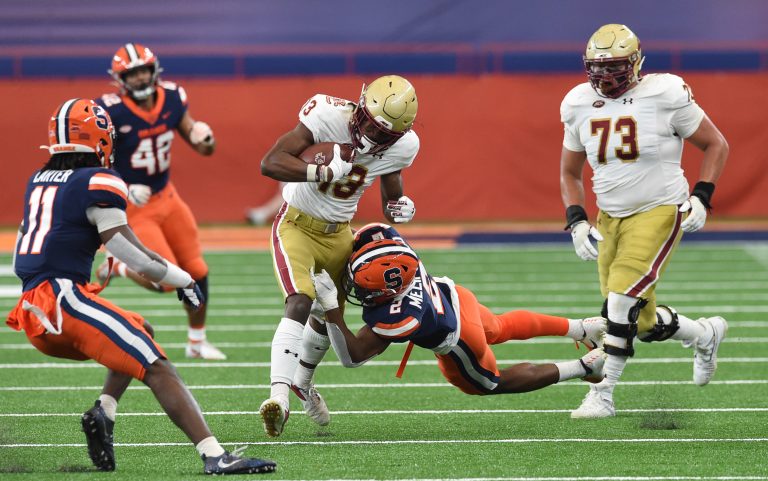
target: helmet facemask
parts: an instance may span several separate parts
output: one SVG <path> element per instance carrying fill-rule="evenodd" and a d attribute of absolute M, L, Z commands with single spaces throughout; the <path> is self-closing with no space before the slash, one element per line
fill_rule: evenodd
<path fill-rule="evenodd" d="M 404 132 L 397 132 L 392 130 L 386 126 L 387 120 L 380 118 L 374 119 L 368 111 L 364 104 L 365 100 L 361 95 L 360 103 L 355 107 L 350 124 L 350 130 L 353 142 L 357 151 L 361 154 L 375 154 L 383 151 L 390 147 L 406 133 Z"/>
<path fill-rule="evenodd" d="M 583 60 L 586 72 L 593 88 L 600 96 L 615 99 L 621 96 L 637 82 L 639 76 L 635 74 L 637 62 L 640 62 L 640 53 L 638 52 L 626 58 L 601 58 L 589 59 L 585 56 Z"/>
<path fill-rule="evenodd" d="M 381 305 L 407 293 L 416 279 L 416 274 L 419 264 L 418 257 L 414 251 L 404 243 L 393 240 L 387 239 L 368 243 L 352 254 L 342 277 L 342 286 L 346 294 L 347 299 L 352 305 L 369 306 Z"/>
<path fill-rule="evenodd" d="M 151 96 L 155 93 L 159 75 L 155 64 L 150 64 L 148 65 L 144 65 L 125 71 L 119 75 L 119 82 L 122 89 L 136 101 L 143 101 Z M 148 81 L 144 82 L 137 86 L 130 86 L 126 78 L 132 73 L 144 68 L 149 69 L 150 73 L 150 77 Z"/>

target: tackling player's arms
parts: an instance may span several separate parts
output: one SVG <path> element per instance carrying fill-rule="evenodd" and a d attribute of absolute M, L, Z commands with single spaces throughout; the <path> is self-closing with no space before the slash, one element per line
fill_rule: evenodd
<path fill-rule="evenodd" d="M 366 325 L 361 328 L 356 335 L 350 331 L 345 322 L 339 308 L 326 311 L 326 322 L 331 323 L 338 327 L 343 335 L 351 361 L 356 364 L 362 363 L 383 352 L 389 346 L 390 342 L 384 339 L 372 331 L 370 327 Z"/>
<path fill-rule="evenodd" d="M 314 144 L 313 133 L 300 121 L 294 129 L 282 135 L 270 149 L 261 161 L 261 174 L 279 181 L 288 182 L 307 182 L 307 164 L 298 157 L 308 147 Z"/>

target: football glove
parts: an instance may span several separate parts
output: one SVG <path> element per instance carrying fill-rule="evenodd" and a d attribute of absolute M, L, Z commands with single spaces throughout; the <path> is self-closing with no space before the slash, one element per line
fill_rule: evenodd
<path fill-rule="evenodd" d="M 695 232 L 701 229 L 705 225 L 707 214 L 707 209 L 697 195 L 691 195 L 688 200 L 685 201 L 679 209 L 679 212 L 688 212 L 686 219 L 682 222 L 681 227 L 682 230 L 687 233 Z"/>
<path fill-rule="evenodd" d="M 193 283 L 188 286 L 183 288 L 176 288 L 178 299 L 186 305 L 196 310 L 200 308 L 205 301 L 202 291 L 196 283 Z"/>
<path fill-rule="evenodd" d="M 191 129 L 189 134 L 190 142 L 193 144 L 197 144 L 212 145 L 214 142 L 213 132 L 211 128 L 207 123 L 199 121 L 195 121 Z"/>
<path fill-rule="evenodd" d="M 338 298 L 338 291 L 330 275 L 323 269 L 319 274 L 310 273 L 316 290 L 317 300 L 325 312 L 329 311 L 339 307 Z"/>
<path fill-rule="evenodd" d="M 342 158 L 339 144 L 335 144 L 333 148 L 333 157 L 328 165 L 320 166 L 317 172 L 318 182 L 329 182 L 338 180 L 347 175 L 351 170 L 354 163 L 345 161 Z"/>
<path fill-rule="evenodd" d="M 128 197 L 129 201 L 138 207 L 142 207 L 146 205 L 149 201 L 151 197 L 152 193 L 151 189 L 149 186 L 141 184 L 130 184 L 128 187 Z"/>
<path fill-rule="evenodd" d="M 596 228 L 587 221 L 582 220 L 576 223 L 571 226 L 571 234 L 576 254 L 584 261 L 595 260 L 598 258 L 598 249 L 591 243 L 590 236 L 598 241 L 602 241 L 603 238 Z"/>
<path fill-rule="evenodd" d="M 401 196 L 397 201 L 388 201 L 385 210 L 392 218 L 395 223 L 406 223 L 413 219 L 416 211 L 414 202 L 408 196 Z"/>

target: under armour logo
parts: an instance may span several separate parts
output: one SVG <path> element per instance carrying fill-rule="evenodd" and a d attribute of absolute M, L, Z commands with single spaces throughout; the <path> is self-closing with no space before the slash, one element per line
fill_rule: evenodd
<path fill-rule="evenodd" d="M 623 99 L 623 104 L 632 104 L 633 102 L 633 98 L 628 98 Z"/>
<path fill-rule="evenodd" d="M 294 355 L 294 357 L 298 358 L 298 353 L 293 352 L 288 349 L 285 349 L 284 352 L 286 354 L 290 354 Z"/>

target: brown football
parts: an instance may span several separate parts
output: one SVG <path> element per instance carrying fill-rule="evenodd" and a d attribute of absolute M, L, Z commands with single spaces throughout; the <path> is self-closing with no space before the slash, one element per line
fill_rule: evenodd
<path fill-rule="evenodd" d="M 333 157 L 333 148 L 336 143 L 330 142 L 323 142 L 311 145 L 304 150 L 300 155 L 301 159 L 308 164 L 323 165 L 327 165 Z M 355 152 L 352 146 L 348 144 L 339 144 L 341 156 L 344 161 L 351 162 L 353 161 Z"/>

